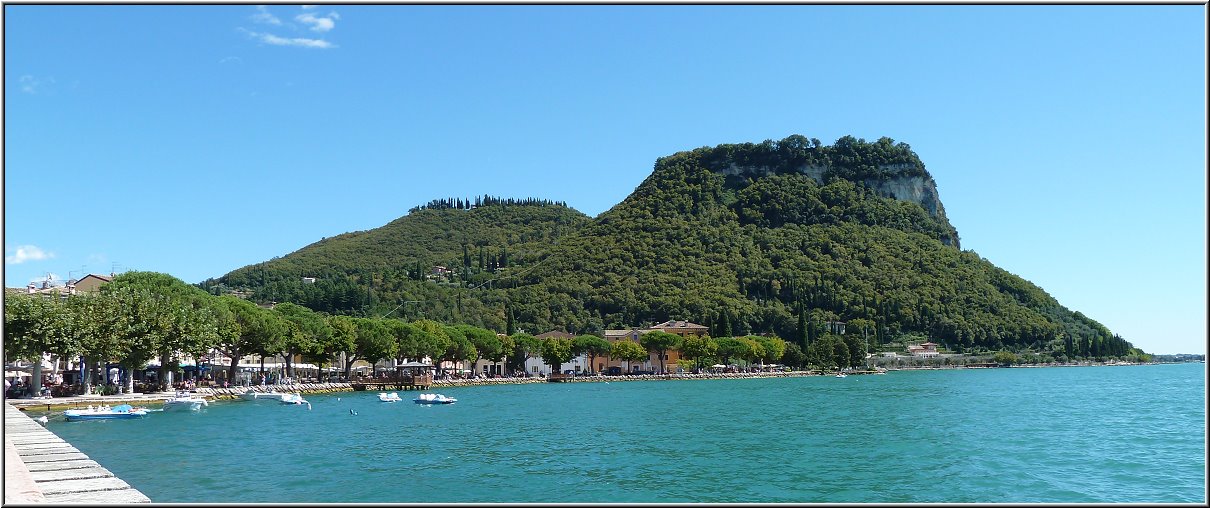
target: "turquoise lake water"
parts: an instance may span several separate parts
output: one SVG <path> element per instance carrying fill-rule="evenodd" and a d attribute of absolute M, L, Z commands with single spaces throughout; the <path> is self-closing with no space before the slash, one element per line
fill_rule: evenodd
<path fill-rule="evenodd" d="M 427 407 L 410 403 L 413 392 L 402 392 L 404 403 L 382 403 L 369 391 L 307 397 L 313 408 L 236 401 L 215 403 L 198 413 L 153 413 L 142 420 L 75 422 L 53 419 L 47 427 L 156 502 L 344 502 L 349 503 L 502 502 L 1206 502 L 1206 396 L 1204 363 L 1154 366 L 905 371 L 879 376 L 509 385 L 444 389 L 460 401 L 454 405 Z"/>

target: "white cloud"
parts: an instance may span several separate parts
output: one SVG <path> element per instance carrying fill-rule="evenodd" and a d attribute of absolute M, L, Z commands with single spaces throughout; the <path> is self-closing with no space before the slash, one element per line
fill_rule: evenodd
<path fill-rule="evenodd" d="M 54 77 L 40 78 L 30 75 L 22 75 L 20 78 L 20 88 L 22 92 L 32 94 L 37 94 L 44 86 L 54 84 L 55 82 Z"/>
<path fill-rule="evenodd" d="M 326 32 L 332 30 L 335 25 L 335 20 L 339 20 L 339 16 L 336 12 L 331 12 L 326 16 L 316 16 L 310 12 L 296 15 L 295 20 L 299 22 L 310 26 L 310 29 L 317 32 Z"/>
<path fill-rule="evenodd" d="M 305 10 L 313 9 L 317 7 L 316 5 L 302 5 L 301 8 Z"/>
<path fill-rule="evenodd" d="M 275 25 L 281 25 L 282 23 L 278 18 L 269 13 L 267 7 L 263 5 L 256 6 L 258 12 L 250 17 L 254 22 Z"/>
<path fill-rule="evenodd" d="M 241 58 L 237 56 L 229 56 L 225 57 L 217 63 L 222 64 L 230 62 L 234 62 L 242 64 L 243 63 Z"/>
<path fill-rule="evenodd" d="M 22 245 L 16 247 L 14 255 L 5 255 L 5 264 L 20 264 L 29 261 L 38 261 L 53 258 L 55 254 L 47 252 L 36 246 L 32 245 Z"/>
<path fill-rule="evenodd" d="M 262 42 L 273 45 L 303 47 L 325 49 L 331 48 L 336 46 L 329 42 L 321 39 L 295 38 L 286 38 L 277 36 L 272 34 L 255 32 L 244 30 L 246 33 Z"/>

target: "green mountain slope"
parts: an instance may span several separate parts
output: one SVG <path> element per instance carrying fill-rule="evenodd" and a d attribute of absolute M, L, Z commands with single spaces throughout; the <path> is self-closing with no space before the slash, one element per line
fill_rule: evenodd
<path fill-rule="evenodd" d="M 504 327 L 503 295 L 494 285 L 501 274 L 532 265 L 560 238 L 591 222 L 587 216 L 563 205 L 531 200 L 483 200 L 490 204 L 467 208 L 436 201 L 425 207 L 414 208 L 409 214 L 379 228 L 327 238 L 282 257 L 237 269 L 219 278 L 205 281 L 200 285 L 215 294 L 234 290 L 250 293 L 254 301 L 291 301 L 322 312 L 364 315 L 411 315 L 497 328 Z M 449 273 L 434 273 L 435 266 L 447 267 Z"/>
<path fill-rule="evenodd" d="M 711 326 L 714 334 L 776 333 L 789 339 L 801 336 L 799 313 L 817 330 L 830 320 L 869 320 L 875 340 L 886 341 L 902 333 L 924 334 L 954 349 L 1014 347 L 1087 354 L 1124 354 L 1132 346 L 1094 321 L 1063 307 L 1039 287 L 996 267 L 973 252 L 958 250 L 958 235 L 945 216 L 932 179 L 909 147 L 884 138 L 872 144 L 846 137 L 829 147 L 795 136 L 776 143 L 729 145 L 683 152 L 659 160 L 652 175 L 625 200 L 578 233 L 564 238 L 546 261 L 509 292 L 519 321 L 540 330 L 556 327 L 579 330 L 632 326 L 671 319 L 686 319 Z"/>
<path fill-rule="evenodd" d="M 564 206 L 456 206 L 418 210 L 379 229 L 326 239 L 285 257 L 238 270 L 202 285 L 216 292 L 246 287 L 260 300 L 293 301 L 322 311 L 430 318 L 503 330 L 508 311 L 520 327 L 535 334 L 557 328 L 580 334 L 683 318 L 709 326 L 715 336 L 772 332 L 792 341 L 820 334 L 826 321 L 848 321 L 880 343 L 904 334 L 925 335 L 954 350 L 1031 349 L 1069 356 L 1127 355 L 1132 345 L 1085 316 L 1065 308 L 1040 288 L 960 248 L 958 233 L 947 219 L 933 179 L 910 146 L 884 138 L 872 143 L 846 136 L 830 146 L 798 135 L 781 140 L 705 147 L 658 159 L 653 173 L 622 202 L 593 220 Z M 435 264 L 451 268 L 453 274 L 429 277 Z M 302 282 L 302 277 L 317 277 L 314 284 Z"/>

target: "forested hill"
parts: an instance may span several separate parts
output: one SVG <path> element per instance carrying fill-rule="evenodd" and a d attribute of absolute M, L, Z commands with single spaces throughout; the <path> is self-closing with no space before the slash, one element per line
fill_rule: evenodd
<path fill-rule="evenodd" d="M 545 261 L 523 277 L 509 294 L 517 321 L 538 331 L 561 327 L 574 332 L 639 325 L 681 318 L 710 326 L 715 337 L 771 332 L 801 343 L 824 332 L 824 322 L 840 320 L 884 343 L 905 334 L 930 338 L 954 350 L 1024 348 L 1073 355 L 1127 354 L 1131 345 L 1095 321 L 1065 308 L 1040 288 L 991 264 L 973 252 L 959 250 L 957 233 L 946 217 L 931 176 L 909 146 L 884 138 L 872 144 L 846 136 L 830 147 L 798 135 L 781 141 L 702 148 L 658 159 L 654 171 L 629 197 L 576 234 L 564 238 Z"/>
<path fill-rule="evenodd" d="M 959 247 L 959 236 L 948 220 L 931 175 L 908 145 L 883 138 L 873 143 L 847 136 L 830 145 L 798 135 L 775 142 L 728 144 L 677 153 L 657 160 L 653 172 L 625 200 L 593 220 L 559 203 L 506 200 L 447 200 L 430 203 L 379 229 L 329 238 L 279 259 L 241 269 L 202 284 L 213 292 L 244 288 L 259 300 L 292 301 L 325 312 L 428 318 L 504 330 L 510 313 L 517 327 L 536 334 L 553 329 L 585 334 L 682 318 L 707 325 L 715 337 L 770 332 L 802 344 L 823 333 L 825 322 L 838 320 L 882 343 L 907 335 L 930 338 L 953 350 L 1029 349 L 1068 356 L 1128 355 L 1131 345 L 1096 322 L 1061 305 L 1040 288 Z M 451 271 L 437 274 L 437 264 Z"/>
<path fill-rule="evenodd" d="M 493 327 L 503 327 L 503 300 L 494 280 L 501 274 L 533 264 L 561 237 L 582 228 L 591 218 L 563 204 L 535 199 L 502 199 L 484 195 L 472 201 L 468 199 L 439 199 L 412 209 L 409 214 L 373 230 L 348 233 L 324 239 L 282 257 L 237 269 L 219 278 L 202 282 L 200 286 L 216 294 L 232 291 L 248 292 L 255 301 L 294 302 L 318 311 L 359 315 L 382 315 L 394 310 L 397 315 L 425 315 L 436 319 Z"/>

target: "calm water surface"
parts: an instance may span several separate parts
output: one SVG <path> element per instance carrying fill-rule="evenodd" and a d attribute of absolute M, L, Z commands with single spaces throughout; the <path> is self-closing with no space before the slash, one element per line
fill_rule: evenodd
<path fill-rule="evenodd" d="M 374 393 L 356 392 L 310 397 L 312 408 L 241 402 L 218 402 L 196 414 L 155 412 L 142 420 L 95 422 L 51 421 L 48 428 L 157 502 L 1148 502 L 1206 502 L 1206 399 L 1204 363 L 1175 365 L 893 372 L 883 376 L 513 385 L 445 389 L 459 403 L 429 408 L 411 403 L 380 403 Z"/>

